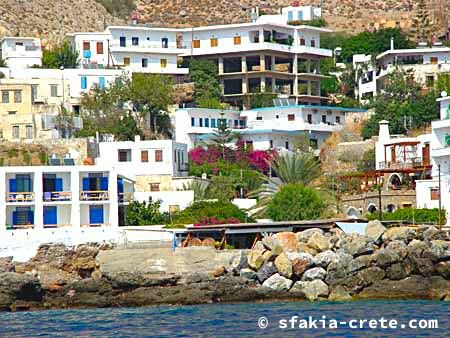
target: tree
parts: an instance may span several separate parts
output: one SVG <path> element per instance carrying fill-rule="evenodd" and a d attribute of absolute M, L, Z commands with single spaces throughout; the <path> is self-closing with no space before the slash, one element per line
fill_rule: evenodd
<path fill-rule="evenodd" d="M 161 200 L 154 201 L 150 198 L 148 202 L 144 201 L 143 202 L 133 201 L 127 206 L 126 211 L 126 225 L 132 226 L 133 225 L 150 225 L 159 224 L 159 225 L 167 223 L 169 220 L 169 215 L 166 213 L 160 213 Z"/>
<path fill-rule="evenodd" d="M 77 68 L 79 64 L 79 54 L 66 40 L 65 42 L 51 50 L 44 50 L 43 53 L 42 64 L 42 68 L 49 68 L 58 69 L 62 67 L 67 68 Z"/>
<path fill-rule="evenodd" d="M 0 67 L 2 68 L 6 68 L 7 66 L 6 61 L 4 59 L 0 58 Z"/>
<path fill-rule="evenodd" d="M 138 127 L 134 118 L 130 112 L 125 112 L 123 116 L 120 119 L 119 123 L 117 123 L 114 132 L 115 138 L 117 141 L 121 141 L 134 140 L 136 135 L 143 136 L 141 131 Z"/>
<path fill-rule="evenodd" d="M 238 134 L 236 133 L 228 126 L 227 121 L 224 117 L 224 113 L 222 111 L 221 117 L 218 121 L 218 126 L 216 130 L 214 130 L 212 139 L 211 140 L 212 144 L 220 148 L 222 153 L 222 158 L 225 159 L 226 155 L 226 149 L 228 144 L 238 137 Z"/>
<path fill-rule="evenodd" d="M 375 109 L 375 113 L 364 125 L 361 134 L 363 138 L 367 139 L 378 134 L 379 125 L 379 121 L 384 120 L 388 120 L 390 124 L 390 129 L 393 134 L 402 134 L 407 132 L 410 127 L 419 128 L 425 126 L 438 117 L 435 100 L 437 96 L 434 90 L 424 94 L 422 91 L 422 86 L 415 81 L 411 73 L 397 69 L 388 76 L 383 92 L 378 95 L 368 106 Z"/>
<path fill-rule="evenodd" d="M 223 107 L 220 102 L 222 91 L 219 81 L 217 77 L 218 71 L 216 64 L 214 62 L 207 60 L 197 60 L 193 59 L 189 61 L 189 71 L 191 79 L 195 84 L 194 100 L 197 106 L 203 108 L 208 108 L 219 109 Z"/>
<path fill-rule="evenodd" d="M 325 210 L 326 205 L 323 199 L 315 189 L 306 187 L 302 184 L 295 183 L 297 184 L 288 184 L 281 187 L 280 191 L 274 195 L 267 208 L 267 216 L 276 221 L 310 220 L 319 218 Z"/>
<path fill-rule="evenodd" d="M 263 92 L 259 92 L 247 96 L 248 100 L 248 106 L 252 109 L 256 108 L 269 107 L 273 107 L 274 104 L 273 101 L 277 96 L 276 94 Z"/>

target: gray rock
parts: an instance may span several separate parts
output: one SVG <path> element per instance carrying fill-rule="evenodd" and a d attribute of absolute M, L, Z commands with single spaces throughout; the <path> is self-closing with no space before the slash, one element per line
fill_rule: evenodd
<path fill-rule="evenodd" d="M 330 250 L 328 250 L 317 254 L 314 258 L 314 263 L 315 265 L 326 269 L 331 262 L 336 259 L 337 254 L 334 252 Z"/>
<path fill-rule="evenodd" d="M 283 251 L 282 243 L 274 236 L 267 236 L 262 239 L 262 243 L 266 249 L 270 250 L 271 251 L 273 255 L 278 255 L 282 253 Z"/>
<path fill-rule="evenodd" d="M 328 265 L 327 272 L 326 282 L 330 285 L 335 285 L 339 283 L 343 279 L 347 276 L 350 265 L 353 259 L 352 256 L 344 252 L 337 252 L 337 255 L 333 261 Z"/>
<path fill-rule="evenodd" d="M 406 227 L 402 226 L 403 227 L 394 227 L 389 229 L 383 234 L 382 239 L 386 242 L 396 240 L 405 241 L 403 242 L 408 243 L 414 239 L 416 235 L 416 231 L 410 227 Z"/>
<path fill-rule="evenodd" d="M 38 301 L 42 300 L 43 292 L 38 278 L 29 274 L 21 274 L 13 272 L 2 272 L 0 275 L 0 293 L 7 295 L 14 296 L 17 300 L 32 301 Z"/>
<path fill-rule="evenodd" d="M 336 287 L 332 289 L 328 297 L 328 300 L 333 301 L 349 301 L 353 299 L 349 292 L 345 290 L 345 288 L 341 286 L 336 286 Z"/>
<path fill-rule="evenodd" d="M 287 278 L 291 278 L 293 271 L 292 262 L 290 261 L 285 253 L 280 253 L 282 254 L 278 255 L 274 262 L 275 265 L 279 273 L 283 276 Z"/>
<path fill-rule="evenodd" d="M 314 228 L 310 229 L 304 230 L 303 231 L 296 233 L 297 238 L 299 242 L 307 243 L 310 238 L 313 234 L 318 233 L 321 235 L 323 235 L 323 230 L 318 228 Z"/>
<path fill-rule="evenodd" d="M 412 268 L 408 262 L 404 262 L 406 263 L 396 263 L 390 266 L 386 269 L 386 277 L 391 280 L 400 280 L 405 278 L 409 276 L 412 270 Z"/>
<path fill-rule="evenodd" d="M 399 262 L 401 259 L 399 255 L 394 251 L 390 249 L 385 248 L 377 251 L 373 256 L 374 261 L 375 261 L 377 266 L 384 268 L 395 263 Z"/>
<path fill-rule="evenodd" d="M 329 289 L 327 284 L 321 280 L 315 280 L 313 281 L 299 281 L 295 283 L 292 287 L 290 291 L 293 292 L 300 292 L 304 294 L 306 298 L 310 301 L 314 301 L 321 297 L 327 297 L 329 293 Z"/>
<path fill-rule="evenodd" d="M 388 244 L 386 247 L 386 249 L 391 250 L 395 252 L 403 259 L 407 256 L 408 252 L 408 250 L 406 245 L 403 241 L 395 240 L 393 241 L 388 243 Z"/>
<path fill-rule="evenodd" d="M 344 237 L 339 240 L 339 250 L 356 257 L 361 255 L 373 253 L 377 248 L 371 241 L 368 237 L 356 234 L 352 234 L 352 235 Z"/>
<path fill-rule="evenodd" d="M 243 278 L 249 280 L 257 280 L 257 278 L 256 271 L 255 273 L 252 269 L 246 268 L 242 269 L 241 268 L 239 275 Z"/>
<path fill-rule="evenodd" d="M 266 287 L 279 291 L 288 291 L 292 285 L 293 281 L 280 275 L 280 274 L 276 273 L 263 282 L 262 286 Z"/>
<path fill-rule="evenodd" d="M 293 260 L 298 259 L 303 260 L 307 262 L 307 268 L 313 266 L 314 262 L 314 258 L 311 254 L 302 252 L 298 253 L 299 252 L 289 252 L 291 253 L 287 253 L 287 256 L 290 261 L 295 261 Z"/>
<path fill-rule="evenodd" d="M 423 252 L 428 249 L 428 244 L 422 241 L 421 241 L 414 239 L 409 243 L 407 247 L 408 253 L 408 257 L 422 257 Z"/>
<path fill-rule="evenodd" d="M 444 261 L 446 262 L 441 262 L 436 265 L 436 271 L 443 277 L 448 280 L 450 280 L 450 261 Z M 450 296 L 450 291 L 449 294 Z"/>
<path fill-rule="evenodd" d="M 332 244 L 329 237 L 327 237 L 322 234 L 318 232 L 314 232 L 308 240 L 307 245 L 312 248 L 320 252 L 321 251 L 325 251 L 332 248 Z"/>
<path fill-rule="evenodd" d="M 256 274 L 258 279 L 260 283 L 262 283 L 270 277 L 276 273 L 277 273 L 277 269 L 274 263 L 272 262 L 267 262 L 263 264 L 263 265 L 258 271 Z"/>
<path fill-rule="evenodd" d="M 321 267 L 316 267 L 311 269 L 310 269 L 305 272 L 304 273 L 301 280 L 304 281 L 311 281 L 319 279 L 322 280 L 325 278 L 326 274 L 326 270 Z"/>
<path fill-rule="evenodd" d="M 245 251 L 241 250 L 242 251 L 239 251 L 237 255 L 233 258 L 231 262 L 230 267 L 234 274 L 238 275 L 240 270 L 245 269 L 243 268 L 248 268 L 249 265 L 248 264 L 247 254 Z"/>
<path fill-rule="evenodd" d="M 422 252 L 422 258 L 428 258 L 432 260 L 433 262 L 444 261 L 450 260 L 450 251 L 446 250 L 446 248 L 441 241 L 432 241 L 429 247 Z"/>
<path fill-rule="evenodd" d="M 349 265 L 348 270 L 350 272 L 355 272 L 371 266 L 372 262 L 372 257 L 368 255 L 362 255 L 364 256 L 360 256 L 352 260 Z"/>
<path fill-rule="evenodd" d="M 386 227 L 378 220 L 373 220 L 375 221 L 370 221 L 366 226 L 365 231 L 365 235 L 370 239 L 375 242 L 379 241 L 386 230 Z"/>

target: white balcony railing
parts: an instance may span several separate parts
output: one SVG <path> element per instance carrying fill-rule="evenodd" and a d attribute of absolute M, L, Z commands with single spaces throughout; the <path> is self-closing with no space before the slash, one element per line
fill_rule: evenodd
<path fill-rule="evenodd" d="M 44 192 L 43 195 L 43 201 L 47 202 L 52 201 L 71 201 L 72 197 L 72 193 L 70 192 L 65 191 L 61 191 L 59 192 Z"/>
<path fill-rule="evenodd" d="M 83 201 L 102 201 L 109 200 L 109 192 L 107 191 L 84 191 L 80 192 L 80 200 Z"/>
<path fill-rule="evenodd" d="M 6 193 L 6 202 L 10 203 L 29 202 L 34 202 L 34 192 L 8 192 L 10 193 Z"/>

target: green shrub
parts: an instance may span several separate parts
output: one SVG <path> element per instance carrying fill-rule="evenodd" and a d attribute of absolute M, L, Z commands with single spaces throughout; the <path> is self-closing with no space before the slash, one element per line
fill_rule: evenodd
<path fill-rule="evenodd" d="M 391 213 L 382 213 L 382 219 L 387 221 L 390 220 L 400 220 L 412 222 L 417 223 L 423 223 L 421 222 L 430 223 L 438 223 L 439 219 L 439 213 L 437 208 L 433 209 L 424 209 L 406 208 L 402 208 L 404 209 L 399 209 Z M 376 213 L 366 215 L 368 220 L 372 220 L 379 219 L 379 212 L 374 212 Z M 446 224 L 445 214 L 446 214 L 445 210 L 441 210 L 441 224 Z"/>
<path fill-rule="evenodd" d="M 31 155 L 27 152 L 23 152 L 22 157 L 23 155 L 23 160 L 25 164 L 30 165 L 31 163 Z"/>
<path fill-rule="evenodd" d="M 0 158 L 0 167 L 3 166 L 4 166 L 4 162 L 5 162 L 4 158 Z"/>
<path fill-rule="evenodd" d="M 46 165 L 48 161 L 48 156 L 46 152 L 42 151 L 38 154 L 40 162 L 42 165 Z"/>
<path fill-rule="evenodd" d="M 126 225 L 130 226 L 143 225 L 147 225 L 164 224 L 169 222 L 169 217 L 168 213 L 160 213 L 161 200 L 153 201 L 150 198 L 148 202 L 144 201 L 142 202 L 134 201 L 129 204 L 126 209 Z"/>
<path fill-rule="evenodd" d="M 192 224 L 201 223 L 206 218 L 213 218 L 221 223 L 231 219 L 237 220 L 241 222 L 253 222 L 254 220 L 243 211 L 229 201 L 199 201 L 194 203 L 189 207 L 180 212 L 173 217 L 173 224 Z"/>
<path fill-rule="evenodd" d="M 14 148 L 10 149 L 9 149 L 7 153 L 9 158 L 12 158 L 17 157 L 18 153 L 18 150 Z"/>
<path fill-rule="evenodd" d="M 266 212 L 268 217 L 275 221 L 310 220 L 320 218 L 326 207 L 324 200 L 320 194 L 315 189 L 307 187 L 301 184 L 287 184 L 282 186 L 280 190 L 275 194 L 269 203 Z"/>

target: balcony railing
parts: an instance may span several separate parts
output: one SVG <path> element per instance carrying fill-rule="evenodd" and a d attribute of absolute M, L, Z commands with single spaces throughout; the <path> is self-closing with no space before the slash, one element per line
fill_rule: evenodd
<path fill-rule="evenodd" d="M 80 192 L 80 200 L 83 201 L 102 201 L 109 200 L 109 192 L 107 191 L 84 191 Z"/>
<path fill-rule="evenodd" d="M 81 227 L 98 227 L 111 226 L 111 224 L 109 223 L 99 223 L 97 224 L 81 224 Z"/>
<path fill-rule="evenodd" d="M 6 227 L 7 230 L 11 230 L 28 229 L 32 229 L 34 228 L 34 224 L 30 224 L 18 225 L 7 224 Z"/>
<path fill-rule="evenodd" d="M 34 202 L 34 193 L 32 192 L 11 192 L 6 194 L 6 202 L 12 203 L 25 202 Z"/>
<path fill-rule="evenodd" d="M 431 165 L 429 161 L 424 161 L 420 158 L 413 158 L 411 159 L 410 159 L 405 162 L 379 162 L 379 168 L 382 169 L 392 169 L 397 170 L 406 169 L 410 169 L 424 167 Z"/>
<path fill-rule="evenodd" d="M 43 195 L 43 201 L 70 201 L 72 197 L 72 193 L 70 192 L 44 192 Z"/>
<path fill-rule="evenodd" d="M 131 202 L 134 198 L 134 193 L 132 192 L 125 192 L 121 193 L 118 193 L 118 198 L 119 202 L 123 203 L 124 202 Z"/>

